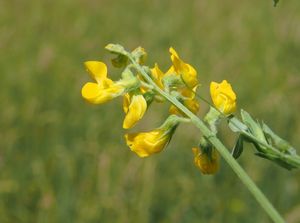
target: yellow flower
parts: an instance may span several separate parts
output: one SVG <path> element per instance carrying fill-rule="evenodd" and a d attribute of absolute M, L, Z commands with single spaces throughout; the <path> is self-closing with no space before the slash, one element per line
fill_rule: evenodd
<path fill-rule="evenodd" d="M 147 132 L 127 134 L 126 133 L 125 137 L 127 144 L 133 152 L 135 152 L 138 156 L 142 157 L 146 157 L 152 154 L 157 153 L 158 153 L 163 150 L 163 149 L 169 141 L 170 139 L 170 135 L 168 134 L 163 134 L 165 133 L 161 130 L 154 130 L 150 132 Z"/>
<path fill-rule="evenodd" d="M 197 89 L 197 85 L 196 88 L 195 86 L 192 92 L 191 90 L 186 88 L 182 89 L 179 89 L 179 91 L 183 97 L 187 98 L 182 102 L 184 106 L 186 106 L 189 110 L 195 114 L 199 111 L 200 106 L 199 102 L 195 99 L 195 93 Z M 172 105 L 171 105 L 169 109 L 169 113 L 172 114 L 178 115 L 185 116 L 176 106 Z"/>
<path fill-rule="evenodd" d="M 200 153 L 199 148 L 192 148 L 192 150 L 194 154 L 194 163 L 199 169 L 203 174 L 214 174 L 218 171 L 219 167 L 219 156 L 218 152 L 214 149 L 212 149 L 210 153 L 205 152 L 201 151 Z"/>
<path fill-rule="evenodd" d="M 195 114 L 199 111 L 200 105 L 198 101 L 194 99 L 183 100 L 183 105 L 189 109 L 189 110 Z M 169 113 L 171 114 L 178 115 L 182 115 L 180 116 L 184 115 L 176 106 L 172 105 L 171 105 L 169 109 Z"/>
<path fill-rule="evenodd" d="M 225 79 L 221 83 L 211 82 L 210 87 L 210 92 L 212 100 L 217 109 L 221 111 L 223 113 L 227 115 L 228 115 L 235 112 L 236 108 L 236 95 L 231 86 Z"/>
<path fill-rule="evenodd" d="M 184 82 L 188 87 L 193 88 L 197 85 L 198 85 L 197 72 L 191 65 L 184 62 L 181 59 L 178 55 L 176 51 L 172 47 L 168 50 L 171 54 L 171 58 L 173 65 L 166 74 L 175 73 L 181 76 L 181 77 Z"/>
<path fill-rule="evenodd" d="M 128 129 L 134 126 L 143 116 L 147 109 L 147 103 L 143 95 L 134 95 L 131 97 L 128 93 L 124 95 L 123 103 L 123 107 L 124 111 L 126 114 L 123 124 L 123 128 L 126 129 Z"/>
<path fill-rule="evenodd" d="M 179 122 L 177 116 L 173 115 L 171 115 L 160 127 L 149 132 L 132 133 L 126 134 L 125 135 L 126 142 L 127 144 L 133 152 L 135 152 L 138 156 L 142 157 L 146 157 L 152 154 L 158 153 L 161 152 L 168 143 L 170 140 Z"/>
<path fill-rule="evenodd" d="M 115 82 L 114 83 L 111 79 L 107 78 L 107 69 L 106 65 L 102 62 L 98 61 L 88 61 L 84 63 L 87 70 L 90 75 L 96 82 L 89 82 L 84 85 L 81 92 L 82 93 L 82 97 L 88 101 L 89 102 L 95 104 L 99 104 L 104 103 L 122 94 L 124 94 L 123 93 L 125 89 L 123 85 L 119 83 Z"/>
<path fill-rule="evenodd" d="M 164 73 L 159 69 L 161 68 L 159 68 L 157 63 L 156 62 L 154 68 L 151 69 L 151 73 L 154 81 L 159 87 L 159 88 L 164 89 L 163 83 L 162 80 L 164 76 Z"/>

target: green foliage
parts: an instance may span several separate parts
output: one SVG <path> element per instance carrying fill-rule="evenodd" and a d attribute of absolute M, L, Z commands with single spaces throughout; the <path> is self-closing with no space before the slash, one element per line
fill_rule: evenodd
<path fill-rule="evenodd" d="M 239 122 L 236 118 L 229 119 L 230 127 L 234 132 L 238 132 L 241 134 L 239 137 L 233 150 L 233 156 L 238 158 L 243 150 L 243 140 L 249 142 L 253 144 L 257 150 L 256 155 L 268 159 L 289 170 L 300 167 L 300 158 L 297 154 L 295 149 L 286 141 L 281 138 L 276 134 L 264 123 L 261 125 L 258 121 L 254 121 L 248 112 L 241 110 L 242 122 L 244 123 Z"/>
<path fill-rule="evenodd" d="M 121 101 L 114 101 L 104 106 L 92 106 L 85 103 L 80 96 L 81 86 L 89 80 L 82 63 L 87 60 L 98 58 L 109 60 L 102 48 L 109 42 L 119 42 L 131 49 L 139 44 L 151 51 L 151 58 L 161 58 L 165 69 L 169 66 L 167 49 L 173 45 L 198 70 L 201 84 L 213 79 L 229 79 L 238 95 L 238 105 L 265 121 L 281 136 L 297 147 L 300 143 L 299 94 L 299 71 L 300 40 L 298 32 L 300 1 L 283 1 L 277 9 L 272 8 L 269 1 L 246 1 L 242 4 L 236 0 L 226 2 L 189 0 L 185 1 L 141 1 L 134 0 L 124 1 L 77 1 L 63 0 L 57 1 L 39 0 L 17 1 L 0 1 L 1 30 L 0 35 L 1 58 L 0 67 L 0 223 L 31 222 L 52 223 L 101 222 L 132 223 L 159 222 L 268 222 L 267 217 L 240 183 L 227 165 L 223 164 L 219 173 L 213 177 L 202 176 L 194 166 L 191 148 L 196 145 L 196 129 L 181 126 L 164 154 L 141 160 L 128 150 L 121 135 L 122 120 Z M 288 172 L 266 162 L 251 158 L 250 146 L 244 145 L 244 153 L 238 160 L 289 222 L 299 222 L 299 197 L 300 173 L 296 171 Z M 144 121 L 137 127 L 145 130 L 159 125 L 165 116 L 158 111 L 153 114 L 147 114 Z M 229 145 L 233 140 L 230 135 L 224 134 L 223 139 Z M 202 104 L 200 115 L 208 111 Z M 114 68 L 110 66 L 110 75 L 114 76 Z M 209 92 L 200 88 L 200 92 Z"/>
<path fill-rule="evenodd" d="M 241 135 L 239 135 L 239 136 L 232 151 L 232 156 L 236 159 L 240 157 L 243 151 L 244 147 L 243 142 L 244 144 L 244 137 Z"/>

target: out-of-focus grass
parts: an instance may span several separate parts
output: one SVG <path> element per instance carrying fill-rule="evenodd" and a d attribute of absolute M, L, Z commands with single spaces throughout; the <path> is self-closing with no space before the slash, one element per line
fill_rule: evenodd
<path fill-rule="evenodd" d="M 89 79 L 81 63 L 86 60 L 99 59 L 109 62 L 109 55 L 102 49 L 107 43 L 118 42 L 131 49 L 140 44 L 149 51 L 149 63 L 159 62 L 165 70 L 169 65 L 168 46 L 174 46 L 182 57 L 197 68 L 202 85 L 200 92 L 208 98 L 208 81 L 227 79 L 232 83 L 238 95 L 238 105 L 264 120 L 285 138 L 291 141 L 300 153 L 300 120 L 299 116 L 300 98 L 300 13 L 300 2 L 295 0 L 280 2 L 277 8 L 272 8 L 272 1 L 243 1 L 231 0 L 226 2 L 189 0 L 185 1 L 131 1 L 62 0 L 58 1 L 36 0 L 20 1 L 13 0 L 0 2 L 0 155 L 0 222 L 156 222 L 269 222 L 266 215 L 224 162 L 220 171 L 216 176 L 202 176 L 193 166 L 191 149 L 197 142 L 199 133 L 192 127 L 179 128 L 167 149 L 160 154 L 146 159 L 140 159 L 126 147 L 123 139 L 121 98 L 100 107 L 88 105 L 80 98 L 80 87 Z M 299 222 L 300 186 L 299 171 L 289 172 L 254 156 L 252 148 L 248 147 L 240 161 L 246 170 L 279 210 L 291 222 Z M 165 117 L 166 112 L 150 110 L 138 128 L 150 129 L 158 125 Z M 222 139 L 230 148 L 233 144 L 234 136 L 222 132 Z M 202 115 L 207 108 L 202 105 Z"/>

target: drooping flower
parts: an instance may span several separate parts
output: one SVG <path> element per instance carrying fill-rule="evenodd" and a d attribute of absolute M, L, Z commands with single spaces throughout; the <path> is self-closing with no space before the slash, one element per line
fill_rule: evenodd
<path fill-rule="evenodd" d="M 226 115 L 228 115 L 234 113 L 236 109 L 236 95 L 231 86 L 226 80 L 224 80 L 220 83 L 215 82 L 211 82 L 210 87 L 210 92 L 212 100 L 216 108 Z"/>
<path fill-rule="evenodd" d="M 132 133 L 126 134 L 125 135 L 125 139 L 127 144 L 133 152 L 135 152 L 138 156 L 142 157 L 146 157 L 152 154 L 158 153 L 162 151 L 168 143 L 170 140 L 178 124 L 178 120 L 177 120 L 176 116 L 171 115 L 160 127 L 149 132 Z"/>
<path fill-rule="evenodd" d="M 126 129 L 132 128 L 143 116 L 147 109 L 147 103 L 143 95 L 135 95 L 131 96 L 128 93 L 124 95 L 123 104 L 123 109 L 126 114 L 125 118 L 123 122 L 123 128 Z"/>
<path fill-rule="evenodd" d="M 192 149 L 194 156 L 194 163 L 196 167 L 198 167 L 202 174 L 214 174 L 218 171 L 219 167 L 219 155 L 215 148 L 209 151 L 199 151 L 199 148 L 192 148 Z"/>
<path fill-rule="evenodd" d="M 179 56 L 175 49 L 171 47 L 169 50 L 169 51 L 171 54 L 172 65 L 171 67 L 167 72 L 167 74 L 175 73 L 181 77 L 183 81 L 189 88 L 193 88 L 198 85 L 197 72 L 190 64 L 184 62 Z"/>
<path fill-rule="evenodd" d="M 88 101 L 89 102 L 95 104 L 99 104 L 104 103 L 111 100 L 116 97 L 124 93 L 125 87 L 121 82 L 115 82 L 108 78 L 107 77 L 107 67 L 103 62 L 97 61 L 88 61 L 84 63 L 87 70 L 90 75 L 96 82 L 89 82 L 84 85 L 81 92 L 82 93 L 82 97 Z"/>

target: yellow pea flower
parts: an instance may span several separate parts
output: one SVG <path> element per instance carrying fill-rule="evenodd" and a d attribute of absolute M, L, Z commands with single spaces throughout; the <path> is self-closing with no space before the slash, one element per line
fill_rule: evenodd
<path fill-rule="evenodd" d="M 170 135 L 166 134 L 161 130 L 154 130 L 150 132 L 147 132 L 127 134 L 126 133 L 125 137 L 127 144 L 133 152 L 135 152 L 138 156 L 142 157 L 146 157 L 152 154 L 157 153 L 158 153 L 163 150 L 163 149 L 169 141 L 170 139 Z"/>
<path fill-rule="evenodd" d="M 197 84 L 198 86 L 197 72 L 191 65 L 182 61 L 175 49 L 171 47 L 169 50 L 169 51 L 171 54 L 171 58 L 173 65 L 169 70 L 167 73 L 174 73 L 174 72 L 179 75 L 180 75 L 183 80 L 190 88 L 194 88 Z"/>
<path fill-rule="evenodd" d="M 192 150 L 194 154 L 194 163 L 196 167 L 198 167 L 202 174 L 214 174 L 218 171 L 219 167 L 219 156 L 218 152 L 214 149 L 211 150 L 210 154 L 202 151 L 199 151 L 199 148 L 192 148 Z"/>
<path fill-rule="evenodd" d="M 158 153 L 161 152 L 168 143 L 170 140 L 178 124 L 178 120 L 176 116 L 171 115 L 165 122 L 162 126 L 149 132 L 132 133 L 126 134 L 125 135 L 125 139 L 127 144 L 133 152 L 135 152 L 138 156 L 142 157 L 146 157 L 152 154 Z"/>
<path fill-rule="evenodd" d="M 134 126 L 143 116 L 147 109 L 147 103 L 143 95 L 134 95 L 131 97 L 128 93 L 124 95 L 123 103 L 123 107 L 124 111 L 126 114 L 125 118 L 123 122 L 123 127 L 124 129 L 128 129 Z"/>
<path fill-rule="evenodd" d="M 189 110 L 195 114 L 199 111 L 200 107 L 200 106 L 199 102 L 195 99 L 195 93 L 197 89 L 197 85 L 196 88 L 195 86 L 192 92 L 191 90 L 186 88 L 182 89 L 179 89 L 179 91 L 183 97 L 187 98 L 182 102 L 184 106 L 186 106 Z M 176 106 L 172 105 L 171 105 L 169 109 L 169 113 L 172 114 L 178 115 L 185 116 Z"/>
<path fill-rule="evenodd" d="M 183 100 L 183 105 L 187 107 L 189 110 L 195 114 L 199 111 L 200 105 L 198 101 L 194 99 Z M 176 106 L 172 105 L 171 105 L 169 109 L 169 113 L 171 114 L 178 115 L 182 115 L 180 116 L 184 115 Z"/>
<path fill-rule="evenodd" d="M 103 62 L 97 61 L 88 61 L 84 63 L 87 70 L 90 75 L 96 82 L 89 82 L 84 85 L 81 92 L 83 98 L 87 100 L 89 102 L 95 104 L 99 104 L 104 103 L 124 93 L 125 88 L 122 84 L 115 82 L 114 83 L 111 79 L 107 78 L 107 67 Z"/>
<path fill-rule="evenodd" d="M 236 95 L 231 86 L 225 79 L 221 83 L 211 82 L 210 87 L 210 92 L 212 100 L 217 109 L 219 110 L 226 115 L 228 115 L 234 113 L 236 109 Z"/>
<path fill-rule="evenodd" d="M 159 68 L 157 63 L 156 62 L 154 68 L 151 69 L 151 73 L 154 81 L 159 87 L 159 88 L 164 89 L 163 83 L 162 80 L 164 76 L 164 73 L 159 69 L 161 68 Z"/>

